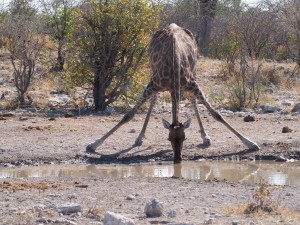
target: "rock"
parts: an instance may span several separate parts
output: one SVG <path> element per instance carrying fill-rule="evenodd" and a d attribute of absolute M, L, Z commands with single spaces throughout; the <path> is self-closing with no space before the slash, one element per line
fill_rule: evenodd
<path fill-rule="evenodd" d="M 172 211 L 169 211 L 167 215 L 168 215 L 169 218 L 174 218 L 178 215 L 177 214 L 175 210 L 170 210 Z"/>
<path fill-rule="evenodd" d="M 250 115 L 246 115 L 248 116 L 244 117 L 244 122 L 251 122 L 255 121 L 255 117 Z"/>
<path fill-rule="evenodd" d="M 65 215 L 65 214 L 69 214 L 81 212 L 81 210 L 82 210 L 80 205 L 72 203 L 67 203 L 64 205 L 58 206 L 54 209 L 59 213 L 61 213 Z"/>
<path fill-rule="evenodd" d="M 133 220 L 126 217 L 122 215 L 116 213 L 110 212 L 106 212 L 106 214 L 104 216 L 104 220 L 103 224 L 106 225 L 134 225 L 134 221 Z"/>
<path fill-rule="evenodd" d="M 233 220 L 232 225 L 239 225 L 241 223 L 238 221 L 234 221 Z"/>
<path fill-rule="evenodd" d="M 295 104 L 295 105 L 291 111 L 293 113 L 297 112 L 300 113 L 300 103 L 299 103 Z"/>
<path fill-rule="evenodd" d="M 15 116 L 15 114 L 11 112 L 5 112 L 1 114 L 0 115 L 2 117 L 11 117 Z"/>
<path fill-rule="evenodd" d="M 213 224 L 214 220 L 215 219 L 209 218 L 208 218 L 204 220 L 204 224 L 209 225 L 209 224 Z"/>
<path fill-rule="evenodd" d="M 136 197 L 132 195 L 128 195 L 126 198 L 126 200 L 132 200 L 136 199 Z"/>
<path fill-rule="evenodd" d="M 288 100 L 282 100 L 281 103 L 282 106 L 291 106 L 292 104 L 292 102 Z"/>
<path fill-rule="evenodd" d="M 72 118 L 74 116 L 72 112 L 66 112 L 65 114 L 65 118 Z"/>
<path fill-rule="evenodd" d="M 282 128 L 282 133 L 291 133 L 292 132 L 292 128 L 291 130 L 288 126 L 286 126 Z"/>
<path fill-rule="evenodd" d="M 167 225 L 196 225 L 194 223 L 186 222 L 178 222 L 180 223 L 174 222 L 170 222 L 172 223 L 167 223 Z"/>
<path fill-rule="evenodd" d="M 163 207 L 162 203 L 158 202 L 156 199 L 152 199 L 154 200 L 149 201 L 146 205 L 144 209 L 144 211 L 147 217 L 160 217 L 163 213 Z"/>
<path fill-rule="evenodd" d="M 273 113 L 277 111 L 281 111 L 280 110 L 278 107 L 266 104 L 264 105 L 262 105 L 261 108 L 263 113 Z"/>
<path fill-rule="evenodd" d="M 19 118 L 20 121 L 24 121 L 29 119 L 29 117 L 22 116 L 20 117 Z"/>
<path fill-rule="evenodd" d="M 282 156 L 278 156 L 275 160 L 277 162 L 284 162 L 288 161 L 288 159 Z"/>
<path fill-rule="evenodd" d="M 136 130 L 132 128 L 132 129 L 129 130 L 129 133 L 136 133 Z"/>
<path fill-rule="evenodd" d="M 76 199 L 77 198 L 77 194 L 76 193 L 72 193 L 68 195 L 68 198 L 71 199 Z"/>

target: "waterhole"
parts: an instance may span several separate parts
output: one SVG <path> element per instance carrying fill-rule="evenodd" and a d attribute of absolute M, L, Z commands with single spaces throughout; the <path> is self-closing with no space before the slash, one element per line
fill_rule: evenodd
<path fill-rule="evenodd" d="M 187 161 L 180 164 L 165 163 L 155 164 L 113 165 L 96 165 L 92 164 L 78 165 L 56 165 L 29 167 L 11 168 L 0 168 L 0 178 L 17 178 L 40 177 L 112 177 L 116 178 L 137 177 L 178 177 L 188 179 L 211 180 L 215 179 L 222 180 L 224 179 L 229 181 L 238 182 L 244 182 L 252 184 L 262 182 L 264 182 L 275 185 L 287 185 L 300 186 L 300 162 L 296 162 L 280 163 L 263 161 L 245 162 L 219 161 Z"/>

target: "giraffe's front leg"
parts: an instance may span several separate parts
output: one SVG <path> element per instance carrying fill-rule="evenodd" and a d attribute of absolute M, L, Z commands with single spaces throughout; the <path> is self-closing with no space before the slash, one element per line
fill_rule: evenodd
<path fill-rule="evenodd" d="M 248 138 L 243 135 L 231 126 L 223 117 L 220 113 L 213 108 L 204 96 L 201 90 L 198 85 L 194 82 L 192 82 L 189 84 L 188 91 L 189 91 L 198 99 L 200 100 L 209 111 L 214 118 L 215 119 L 223 124 L 233 133 L 241 140 L 243 144 L 247 146 L 250 150 L 260 150 L 259 145 L 252 141 Z"/>
<path fill-rule="evenodd" d="M 211 145 L 211 140 L 209 136 L 204 129 L 200 116 L 199 112 L 197 107 L 195 98 L 192 98 L 191 101 L 194 108 L 195 113 L 197 118 L 200 129 L 200 131 L 201 137 L 203 141 L 203 145 L 208 147 L 209 146 Z"/>
<path fill-rule="evenodd" d="M 151 113 L 155 104 L 157 97 L 157 95 L 154 95 L 151 99 L 150 105 L 148 110 L 147 115 L 145 119 L 143 127 L 139 135 L 136 140 L 134 145 L 139 146 L 141 146 L 143 142 L 143 140 L 145 136 L 146 129 L 150 118 Z"/>

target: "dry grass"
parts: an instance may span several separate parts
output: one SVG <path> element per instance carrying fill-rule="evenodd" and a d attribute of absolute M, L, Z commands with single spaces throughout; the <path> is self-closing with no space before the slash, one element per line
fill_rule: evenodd
<path fill-rule="evenodd" d="M 255 191 L 249 199 L 251 199 L 249 203 L 245 204 L 239 204 L 236 206 L 228 206 L 224 208 L 224 213 L 229 216 L 241 216 L 248 215 L 254 220 L 255 224 L 259 224 L 263 225 L 268 224 L 276 224 L 280 223 L 289 224 L 295 224 L 300 222 L 300 215 L 299 213 L 289 209 L 286 209 L 280 206 L 280 198 L 282 195 L 283 190 L 282 186 L 270 186 L 263 182 L 261 182 Z"/>

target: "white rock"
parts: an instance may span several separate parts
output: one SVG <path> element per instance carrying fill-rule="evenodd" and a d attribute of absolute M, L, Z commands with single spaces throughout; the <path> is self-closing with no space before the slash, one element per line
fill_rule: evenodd
<path fill-rule="evenodd" d="M 126 198 L 126 200 L 133 200 L 137 198 L 133 195 L 128 195 Z"/>
<path fill-rule="evenodd" d="M 172 211 L 169 211 L 167 215 L 168 215 L 169 218 L 174 218 L 178 215 L 177 214 L 175 210 L 170 210 Z"/>
<path fill-rule="evenodd" d="M 55 208 L 58 213 L 67 214 L 69 214 L 81 212 L 81 210 L 82 210 L 80 205 L 72 203 L 67 203 L 64 205 L 58 206 Z"/>
<path fill-rule="evenodd" d="M 134 225 L 134 221 L 133 220 L 126 217 L 122 215 L 111 212 L 106 212 L 105 217 L 104 215 L 104 220 L 103 224 L 106 225 Z"/>

